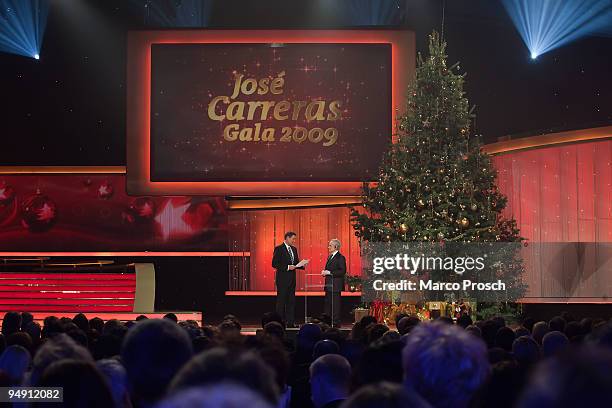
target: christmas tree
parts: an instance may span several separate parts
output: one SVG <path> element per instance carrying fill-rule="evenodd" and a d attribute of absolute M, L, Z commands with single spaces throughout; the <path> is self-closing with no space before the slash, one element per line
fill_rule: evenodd
<path fill-rule="evenodd" d="M 515 242 L 514 251 L 519 247 L 521 239 L 515 221 L 501 216 L 508 200 L 498 190 L 496 184 L 496 172 L 488 155 L 481 150 L 481 139 L 470 132 L 473 116 L 463 89 L 465 76 L 459 73 L 459 65 L 447 66 L 446 44 L 435 31 L 429 38 L 429 56 L 425 60 L 419 53 L 415 78 L 408 90 L 406 113 L 398 119 L 398 131 L 383 160 L 376 183 L 364 183 L 362 195 L 363 208 L 351 210 L 356 235 L 364 242 L 451 242 L 474 243 Z M 506 258 L 503 275 L 509 276 L 518 290 L 515 297 L 523 293 L 520 282 L 522 263 L 514 255 Z"/>

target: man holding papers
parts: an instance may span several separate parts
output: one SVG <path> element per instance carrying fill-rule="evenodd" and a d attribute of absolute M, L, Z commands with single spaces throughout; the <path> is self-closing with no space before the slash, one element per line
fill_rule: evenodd
<path fill-rule="evenodd" d="M 294 245 L 297 237 L 296 233 L 292 232 L 286 232 L 284 236 L 284 241 L 274 249 L 272 262 L 272 266 L 276 271 L 276 285 L 277 291 L 276 310 L 286 323 L 288 328 L 295 327 L 295 317 L 294 313 L 295 305 L 295 301 L 296 269 L 304 269 L 304 266 L 308 264 L 309 260 L 300 261 L 297 249 Z"/>
<path fill-rule="evenodd" d="M 333 327 L 340 327 L 341 323 L 340 304 L 341 291 L 344 289 L 344 278 L 346 274 L 346 259 L 339 251 L 341 244 L 338 239 L 331 239 L 328 245 L 329 256 L 326 263 L 325 268 L 321 273 L 325 278 L 325 298 L 324 309 L 325 313 L 332 317 L 332 323 Z"/>

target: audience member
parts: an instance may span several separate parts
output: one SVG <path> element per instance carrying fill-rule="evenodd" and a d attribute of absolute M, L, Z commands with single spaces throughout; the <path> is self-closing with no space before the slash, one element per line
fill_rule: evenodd
<path fill-rule="evenodd" d="M 112 407 L 114 403 L 110 389 L 106 380 L 96 367 L 93 362 L 89 361 L 68 359 L 64 359 L 55 362 L 48 366 L 44 371 L 39 382 L 39 387 L 62 387 L 62 407 L 69 408 L 81 408 L 85 407 L 92 408 L 105 408 Z M 47 405 L 52 406 L 57 403 L 50 403 Z"/>
<path fill-rule="evenodd" d="M 433 406 L 439 408 L 445 407 L 452 408 L 458 408 L 467 407 L 470 401 L 485 381 L 490 371 L 490 367 L 487 360 L 486 347 L 482 341 L 457 327 L 437 322 L 419 324 L 410 334 L 403 351 L 404 382 L 408 390 L 414 390 Z"/>
<path fill-rule="evenodd" d="M 192 356 L 193 351 L 192 344 L 186 332 L 177 325 L 167 319 L 149 319 L 137 323 L 126 335 L 121 350 L 121 357 L 127 373 L 128 383 L 132 400 L 141 405 L 154 403 L 163 397 L 170 382 L 174 376 Z"/>
<path fill-rule="evenodd" d="M 385 382 L 381 382 L 364 386 L 358 390 L 339 407 L 344 408 L 404 408 L 408 407 L 413 408 L 430 408 L 429 404 L 414 392 L 409 393 L 405 388 L 398 384 Z"/>
<path fill-rule="evenodd" d="M 13 386 L 17 386 L 21 385 L 27 370 L 29 369 L 31 362 L 31 356 L 29 351 L 25 348 L 19 345 L 11 345 L 6 348 L 0 356 L 0 370 L 8 376 L 9 384 Z"/>
<path fill-rule="evenodd" d="M 559 353 L 569 345 L 569 341 L 566 335 L 559 331 L 550 331 L 543 337 L 542 342 L 542 353 L 545 358 L 550 357 Z"/>
<path fill-rule="evenodd" d="M 343 401 L 347 399 L 350 389 L 351 367 L 348 361 L 342 356 L 335 354 L 328 354 L 318 358 L 310 365 L 310 379 L 312 398 L 315 408 L 335 408 L 340 406 Z"/>
<path fill-rule="evenodd" d="M 221 383 L 202 387 L 196 387 L 188 388 L 174 394 L 155 406 L 155 408 L 260 408 L 274 408 L 274 405 L 267 402 L 259 395 L 253 391 L 243 386 L 233 383 Z"/>
<path fill-rule="evenodd" d="M 244 386 L 258 393 L 271 404 L 276 404 L 278 399 L 278 389 L 272 369 L 265 364 L 259 356 L 252 352 L 241 352 L 220 347 L 202 353 L 192 358 L 176 375 L 170 386 L 170 393 L 174 394 L 180 390 L 191 387 L 217 384 L 223 382 L 233 382 Z"/>
<path fill-rule="evenodd" d="M 603 348 L 585 347 L 549 359 L 540 364 L 531 377 L 524 393 L 519 400 L 518 408 L 564 408 L 587 407 L 599 407 L 610 406 L 610 392 L 612 385 L 612 352 Z"/>

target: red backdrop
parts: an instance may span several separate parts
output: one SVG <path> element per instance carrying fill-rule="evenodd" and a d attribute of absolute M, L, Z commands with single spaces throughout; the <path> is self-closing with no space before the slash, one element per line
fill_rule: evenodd
<path fill-rule="evenodd" d="M 508 153 L 496 156 L 493 161 L 499 172 L 498 179 L 499 186 L 509 199 L 505 215 L 514 216 L 520 227 L 522 236 L 533 242 L 612 242 L 612 140 L 606 140 Z"/>

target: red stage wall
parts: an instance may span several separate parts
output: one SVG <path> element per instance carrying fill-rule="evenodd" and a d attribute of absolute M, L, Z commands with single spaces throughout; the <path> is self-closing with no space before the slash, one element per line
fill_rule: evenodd
<path fill-rule="evenodd" d="M 494 156 L 494 163 L 498 170 L 498 182 L 501 190 L 509 199 L 505 214 L 514 217 L 517 221 L 523 237 L 534 242 L 612 242 L 612 140 L 599 141 L 514 152 Z"/>

